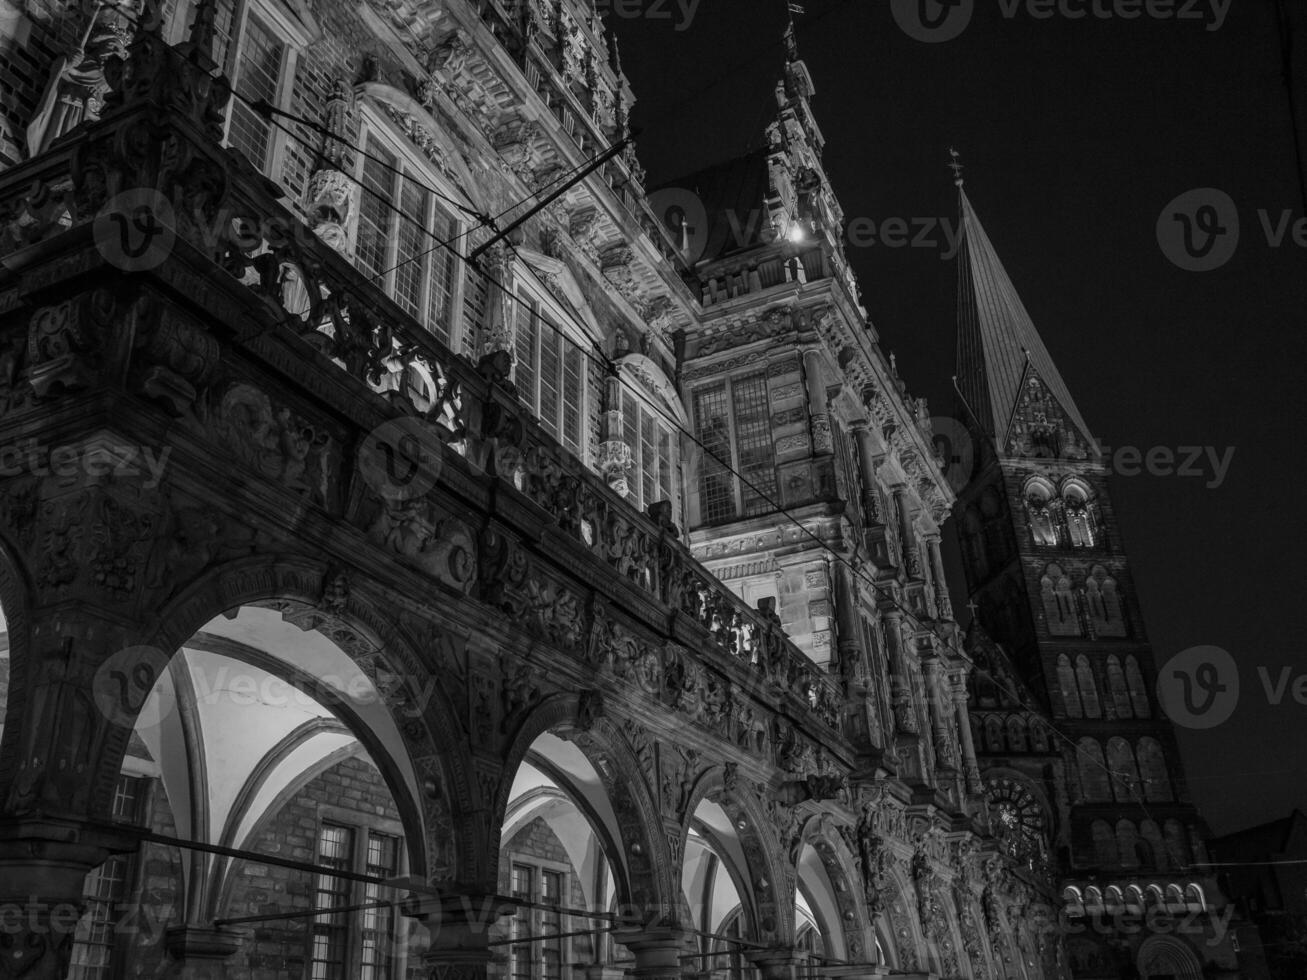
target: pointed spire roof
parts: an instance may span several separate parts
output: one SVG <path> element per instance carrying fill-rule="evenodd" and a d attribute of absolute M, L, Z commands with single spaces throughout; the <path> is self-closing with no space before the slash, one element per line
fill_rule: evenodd
<path fill-rule="evenodd" d="M 958 385 L 971 413 L 1004 453 L 1027 385 L 1032 377 L 1039 379 L 1087 447 L 1096 447 L 1092 435 L 971 204 L 959 173 L 955 182 L 958 186 L 963 224 L 959 282 Z"/>

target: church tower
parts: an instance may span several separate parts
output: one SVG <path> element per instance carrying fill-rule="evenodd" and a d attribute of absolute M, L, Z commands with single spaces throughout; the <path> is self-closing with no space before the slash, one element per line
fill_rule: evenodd
<path fill-rule="evenodd" d="M 974 476 L 958 496 L 955 511 L 973 620 L 967 646 L 978 667 L 972 674 L 972 725 L 991 814 L 1009 846 L 1060 879 L 1072 934 L 1066 945 L 1073 977 L 1194 976 L 1235 963 L 1220 921 L 1224 902 L 1213 881 L 1193 868 L 1204 859 L 1205 828 L 1189 797 L 1174 732 L 1155 699 L 1156 668 L 1110 492 L 1108 464 L 958 179 L 964 243 L 959 255 L 959 329 L 957 375 L 960 410 L 976 451 Z"/>

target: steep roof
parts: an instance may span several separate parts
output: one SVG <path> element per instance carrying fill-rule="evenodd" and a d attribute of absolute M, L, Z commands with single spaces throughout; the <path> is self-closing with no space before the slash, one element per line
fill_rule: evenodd
<path fill-rule="evenodd" d="M 763 241 L 762 234 L 772 228 L 764 206 L 769 192 L 768 149 L 763 147 L 667 182 L 650 196 L 673 188 L 690 191 L 697 197 L 703 208 L 703 215 L 689 216 L 689 220 L 707 220 L 707 230 L 701 239 L 703 252 L 696 257 L 701 261 L 711 260 L 754 247 Z"/>
<path fill-rule="evenodd" d="M 964 233 L 960 256 L 959 297 L 958 384 L 978 422 L 1000 447 L 1004 446 L 1025 387 L 1032 376 L 1039 378 L 1088 446 L 1095 446 L 1091 433 L 963 188 L 958 184 Z"/>

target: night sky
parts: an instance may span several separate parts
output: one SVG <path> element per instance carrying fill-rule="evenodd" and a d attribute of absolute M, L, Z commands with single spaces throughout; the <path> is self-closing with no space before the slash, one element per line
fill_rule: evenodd
<path fill-rule="evenodd" d="M 1210 460 L 1199 475 L 1117 475 L 1112 490 L 1158 664 L 1189 647 L 1205 643 L 1228 649 L 1240 667 L 1241 698 L 1231 720 L 1206 731 L 1179 731 L 1192 795 L 1217 834 L 1274 818 L 1307 804 L 1307 708 L 1287 692 L 1278 707 L 1269 703 L 1259 668 L 1276 682 L 1285 668 L 1307 674 L 1307 642 L 1294 624 L 1306 602 L 1302 561 L 1307 552 L 1302 425 L 1307 248 L 1294 244 L 1292 230 L 1273 248 L 1264 229 L 1306 215 L 1275 0 L 1234 0 L 1217 30 L 1210 0 L 1194 5 L 1204 19 L 1036 18 L 1014 0 L 976 0 L 972 20 L 960 36 L 944 43 L 922 43 L 902 31 L 883 0 L 808 0 L 798 23 L 799 46 L 818 90 L 812 105 L 827 142 L 824 164 L 847 218 L 958 219 L 947 148 L 961 152 L 969 196 L 1097 439 L 1107 447 L 1210 447 L 1218 458 L 1235 450 L 1220 486 Z M 650 188 L 761 145 L 783 59 L 786 0 L 702 0 L 687 23 L 688 0 L 602 0 L 638 100 L 633 117 Z M 872 321 L 914 395 L 928 397 L 935 415 L 952 414 L 957 268 L 938 232 L 936 247 L 850 248 Z M 1234 258 L 1214 272 L 1185 272 L 1168 261 L 1157 240 L 1158 218 L 1171 200 L 1194 188 L 1219 188 L 1236 202 L 1242 236 Z M 1307 145 L 1307 2 L 1288 0 L 1299 130 Z"/>

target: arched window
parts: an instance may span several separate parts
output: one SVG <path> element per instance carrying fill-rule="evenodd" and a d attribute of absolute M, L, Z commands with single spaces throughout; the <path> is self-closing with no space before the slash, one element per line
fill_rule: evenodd
<path fill-rule="evenodd" d="M 1055 636 L 1081 636 L 1081 629 L 1070 579 L 1058 564 L 1049 564 L 1041 580 L 1041 599 L 1047 625 L 1051 634 Z"/>
<path fill-rule="evenodd" d="M 1136 884 L 1131 884 L 1125 890 L 1124 897 L 1127 908 L 1132 912 L 1137 912 L 1142 911 L 1144 903 L 1144 897 L 1143 890 Z"/>
<path fill-rule="evenodd" d="M 1096 886 L 1090 886 L 1085 889 L 1084 898 L 1084 902 L 1086 910 L 1091 913 L 1102 910 L 1103 906 L 1103 900 L 1102 891 Z"/>
<path fill-rule="evenodd" d="M 1019 716 L 1013 715 L 1008 718 L 1006 726 L 1008 747 L 1010 752 L 1024 752 L 1028 751 L 1027 735 L 1025 721 Z"/>
<path fill-rule="evenodd" d="M 1172 866 L 1178 869 L 1182 869 L 1188 865 L 1190 860 L 1187 847 L 1185 831 L 1180 822 L 1174 819 L 1170 819 L 1165 822 L 1164 831 L 1164 836 L 1166 848 Z"/>
<path fill-rule="evenodd" d="M 1153 884 L 1148 886 L 1145 896 L 1146 905 L 1150 908 L 1164 908 L 1165 904 L 1161 885 Z"/>
<path fill-rule="evenodd" d="M 1166 889 L 1165 903 L 1168 910 L 1175 914 L 1183 911 L 1185 907 L 1184 897 L 1180 886 L 1176 884 L 1171 884 Z"/>
<path fill-rule="evenodd" d="M 1133 802 L 1138 800 L 1140 779 L 1133 751 L 1129 743 L 1123 738 L 1118 736 L 1108 740 L 1107 751 L 1107 763 L 1112 772 L 1112 784 L 1117 802 Z"/>
<path fill-rule="evenodd" d="M 1126 678 L 1135 716 L 1139 718 L 1148 718 L 1151 714 L 1146 686 L 1137 659 L 1133 656 L 1127 656 L 1125 663 Z"/>
<path fill-rule="evenodd" d="M 998 716 L 991 715 L 985 719 L 985 743 L 986 751 L 995 753 L 1004 751 L 1004 739 L 1002 721 Z"/>
<path fill-rule="evenodd" d="M 1127 685 L 1125 674 L 1118 657 L 1112 655 L 1107 658 L 1106 665 L 1106 670 L 1111 702 L 1115 709 L 1117 718 L 1129 719 L 1133 718 L 1134 714 Z"/>
<path fill-rule="evenodd" d="M 1134 824 L 1126 819 L 1118 822 L 1116 829 L 1117 846 L 1121 865 L 1127 868 L 1138 868 L 1140 864 L 1139 838 Z"/>
<path fill-rule="evenodd" d="M 1138 756 L 1139 766 L 1145 798 L 1150 802 L 1167 802 L 1172 800 L 1174 796 L 1164 752 L 1160 744 L 1154 738 L 1144 737 L 1139 740 Z"/>
<path fill-rule="evenodd" d="M 1167 856 L 1160 829 L 1154 821 L 1150 819 L 1142 822 L 1140 826 L 1140 836 L 1148 848 L 1149 863 L 1144 863 L 1141 859 L 1141 866 L 1148 869 L 1167 870 L 1168 864 Z"/>
<path fill-rule="evenodd" d="M 1100 743 L 1091 738 L 1081 738 L 1078 743 L 1079 769 L 1086 802 L 1110 802 L 1112 798 L 1107 766 Z"/>
<path fill-rule="evenodd" d="M 1066 655 L 1060 655 L 1057 664 L 1057 674 L 1060 691 L 1067 716 L 1073 718 L 1082 718 L 1084 713 L 1075 674 L 1069 659 Z"/>
<path fill-rule="evenodd" d="M 1100 700 L 1098 695 L 1095 677 L 1088 659 L 1083 654 L 1076 659 L 1076 676 L 1086 717 L 1093 718 L 1099 718 L 1102 714 Z"/>
<path fill-rule="evenodd" d="M 1108 637 L 1122 637 L 1126 635 L 1125 621 L 1115 579 L 1111 577 L 1103 566 L 1097 564 L 1091 571 L 1086 581 L 1086 597 L 1091 619 L 1099 636 Z"/>
<path fill-rule="evenodd" d="M 1038 753 L 1046 753 L 1050 751 L 1050 744 L 1048 728 L 1042 720 L 1037 717 L 1031 720 L 1029 728 L 1030 746 L 1032 751 Z"/>
<path fill-rule="evenodd" d="M 1205 895 L 1201 886 L 1195 883 L 1191 883 L 1185 889 L 1185 905 L 1191 911 L 1206 911 Z"/>
<path fill-rule="evenodd" d="M 1085 913 L 1085 904 L 1081 893 L 1079 889 L 1073 886 L 1069 886 L 1062 892 L 1062 897 L 1066 914 L 1072 916 L 1083 916 Z"/>
<path fill-rule="evenodd" d="M 1063 491 L 1063 504 L 1069 540 L 1072 546 L 1086 548 L 1095 546 L 1097 536 L 1096 507 L 1093 503 L 1086 488 L 1078 483 L 1069 483 Z"/>
<path fill-rule="evenodd" d="M 1052 509 L 1053 488 L 1046 480 L 1035 478 L 1027 484 L 1025 492 L 1025 504 L 1028 522 L 1034 542 L 1036 546 L 1055 546 L 1059 543 L 1056 517 Z"/>
<path fill-rule="evenodd" d="M 1106 821 L 1096 819 L 1091 826 L 1091 832 L 1094 850 L 1094 860 L 1096 865 L 1101 868 L 1112 868 L 1118 865 L 1119 860 L 1115 835 L 1112 828 Z"/>
<path fill-rule="evenodd" d="M 1112 913 L 1117 913 L 1124 911 L 1125 905 L 1124 896 L 1120 887 L 1115 885 L 1110 885 L 1104 891 L 1104 905 L 1107 912 Z"/>

